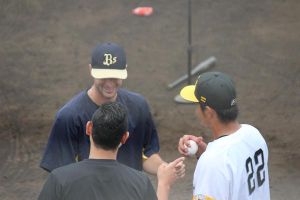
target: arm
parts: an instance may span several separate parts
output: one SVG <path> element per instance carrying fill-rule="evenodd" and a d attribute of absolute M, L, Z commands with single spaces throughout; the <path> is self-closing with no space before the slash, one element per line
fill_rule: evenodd
<path fill-rule="evenodd" d="M 157 196 L 158 200 L 168 200 L 169 195 L 171 187 L 170 185 L 166 185 L 162 183 L 158 183 L 157 190 Z"/>
<path fill-rule="evenodd" d="M 146 120 L 145 127 L 145 140 L 143 146 L 144 147 L 143 152 L 146 159 L 143 159 L 143 167 L 144 171 L 148 172 L 148 173 L 156 175 L 157 173 L 158 168 L 161 164 L 166 163 L 162 159 L 158 153 L 160 148 L 159 145 L 159 139 L 155 125 L 152 119 L 152 116 L 149 110 L 149 108 L 147 104 L 146 103 L 147 112 L 145 115 L 147 116 L 145 120 Z"/>
<path fill-rule="evenodd" d="M 151 156 L 143 160 L 143 168 L 145 172 L 146 170 L 146 172 L 154 175 L 157 174 L 158 169 L 161 164 L 165 163 L 161 158 L 159 155 L 160 154 L 152 154 Z"/>
<path fill-rule="evenodd" d="M 169 195 L 171 187 L 177 179 L 184 177 L 185 173 L 185 166 L 183 162 L 185 157 L 181 157 L 168 164 L 165 163 L 161 165 L 158 169 L 157 176 L 158 180 L 157 193 L 158 200 L 168 200 Z"/>
<path fill-rule="evenodd" d="M 77 151 L 78 147 L 78 132 L 72 118 L 67 114 L 63 114 L 59 113 L 53 125 L 48 141 L 42 160 L 40 164 L 40 167 L 50 172 L 54 169 L 61 166 L 71 163 L 76 162 L 75 158 L 78 153 Z"/>

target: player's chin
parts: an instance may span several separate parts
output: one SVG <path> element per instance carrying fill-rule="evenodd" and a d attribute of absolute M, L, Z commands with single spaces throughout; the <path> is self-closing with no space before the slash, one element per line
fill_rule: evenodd
<path fill-rule="evenodd" d="M 112 99 L 116 97 L 117 93 L 117 91 L 115 90 L 111 91 L 105 91 L 103 96 L 108 99 Z"/>

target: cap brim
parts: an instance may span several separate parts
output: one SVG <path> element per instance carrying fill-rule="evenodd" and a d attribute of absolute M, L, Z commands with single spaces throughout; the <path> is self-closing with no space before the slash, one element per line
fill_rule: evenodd
<path fill-rule="evenodd" d="M 194 102 L 196 102 L 194 103 L 199 102 L 195 96 L 194 94 L 195 90 L 195 85 L 191 85 L 184 87 L 180 92 L 180 96 L 184 99 L 188 101 Z"/>
<path fill-rule="evenodd" d="M 92 76 L 97 79 L 111 78 L 122 79 L 126 79 L 127 77 L 127 70 L 125 69 L 121 70 L 117 69 L 100 69 L 92 68 L 91 73 Z"/>

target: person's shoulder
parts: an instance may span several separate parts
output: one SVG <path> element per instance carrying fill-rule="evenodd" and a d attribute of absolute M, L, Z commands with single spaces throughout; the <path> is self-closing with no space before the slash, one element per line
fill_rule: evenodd
<path fill-rule="evenodd" d="M 205 162 L 203 164 L 210 166 L 214 166 L 216 167 L 221 165 L 219 164 L 225 161 L 226 153 L 226 152 L 228 148 L 225 146 L 216 146 L 210 143 L 209 143 L 207 147 L 206 152 L 205 150 L 200 158 L 201 162 Z"/>
<path fill-rule="evenodd" d="M 261 131 L 257 128 L 251 125 L 247 124 L 242 124 L 243 129 L 244 127 L 244 132 L 242 132 L 246 135 L 244 136 L 246 140 L 252 141 L 252 143 L 257 144 L 258 147 L 259 145 L 265 148 L 267 148 L 267 143 Z"/>
<path fill-rule="evenodd" d="M 131 91 L 123 88 L 122 88 L 120 89 L 119 90 L 119 95 L 122 97 L 128 98 L 134 100 L 139 101 L 137 100 L 144 101 L 145 101 L 145 97 L 142 95 L 136 92 Z"/>
<path fill-rule="evenodd" d="M 57 174 L 58 175 L 72 173 L 77 171 L 80 166 L 81 162 L 74 162 L 76 163 L 71 163 L 57 168 L 52 171 L 53 174 Z"/>
<path fill-rule="evenodd" d="M 156 196 L 156 194 L 152 184 L 149 178 L 145 173 L 146 172 L 136 170 L 136 169 L 131 168 L 123 164 L 119 163 L 120 166 L 119 171 L 123 174 L 120 176 L 125 177 L 125 179 L 128 184 L 129 188 L 133 188 L 134 190 L 138 190 L 141 196 L 133 199 L 141 199 L 140 197 L 144 196 L 144 198 L 146 194 L 147 199 L 157 199 Z"/>
<path fill-rule="evenodd" d="M 88 104 L 88 97 L 86 91 L 81 91 L 74 96 L 66 103 L 61 107 L 57 113 L 58 116 L 75 115 L 78 110 L 83 106 L 87 106 Z"/>
<path fill-rule="evenodd" d="M 124 173 L 128 175 L 128 177 L 132 177 L 132 178 L 134 177 L 139 180 L 144 182 L 145 183 L 147 182 L 148 178 L 148 177 L 143 171 L 139 171 L 130 167 L 127 166 L 121 163 L 119 163 L 119 165 L 122 169 Z"/>
<path fill-rule="evenodd" d="M 144 176 L 146 175 L 142 172 L 128 166 L 119 162 L 118 162 L 120 169 L 121 167 L 123 171 L 127 173 L 132 174 L 139 176 Z"/>
<path fill-rule="evenodd" d="M 255 127 L 249 124 L 241 124 L 241 128 L 245 130 L 253 131 L 254 132 L 260 133 L 260 131 Z"/>
<path fill-rule="evenodd" d="M 128 106 L 126 107 L 143 108 L 148 107 L 148 103 L 145 97 L 142 95 L 138 93 L 127 90 L 128 89 L 120 88 L 118 94 L 121 102 L 122 102 Z"/>
<path fill-rule="evenodd" d="M 73 108 L 79 106 L 80 106 L 84 103 L 87 102 L 88 98 L 87 92 L 86 91 L 82 91 L 78 93 L 71 98 L 62 108 L 63 109 L 68 109 Z"/>
<path fill-rule="evenodd" d="M 202 154 L 206 164 L 215 166 L 216 168 L 221 167 L 221 168 L 225 166 L 226 164 L 228 156 L 232 150 L 236 148 L 237 140 L 234 138 L 236 137 L 235 134 L 231 134 L 233 135 L 228 135 L 224 137 L 221 137 L 211 142 L 209 142 L 207 147 L 203 154 Z"/>
<path fill-rule="evenodd" d="M 51 173 L 57 179 L 58 179 L 61 184 L 64 184 L 68 182 L 72 182 L 74 179 L 78 179 L 85 174 L 84 166 L 83 161 L 79 162 L 73 163 L 54 169 Z"/>
<path fill-rule="evenodd" d="M 257 128 L 251 125 L 247 124 L 243 124 L 242 123 L 241 128 L 242 126 L 241 131 L 244 137 L 249 139 L 250 138 L 256 139 L 255 138 L 258 140 L 262 140 L 264 141 L 263 135 L 262 135 L 261 131 Z"/>

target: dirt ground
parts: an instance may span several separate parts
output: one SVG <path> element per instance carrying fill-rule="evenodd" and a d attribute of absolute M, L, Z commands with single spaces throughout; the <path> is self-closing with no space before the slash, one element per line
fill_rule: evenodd
<path fill-rule="evenodd" d="M 185 83 L 169 91 L 167 85 L 187 72 L 187 0 L 142 1 L 106 0 L 32 0 L 14 1 L 0 0 L 0 106 L 0 171 L 0 200 L 36 199 L 48 174 L 38 167 L 56 111 L 71 97 L 77 92 L 90 86 L 92 82 L 87 67 L 90 60 L 90 54 L 96 43 L 110 41 L 121 44 L 127 51 L 129 76 L 125 83 L 124 87 L 142 94 L 148 99 L 159 132 L 161 147 L 161 156 L 169 162 L 179 156 L 176 148 L 179 136 L 189 133 L 203 135 L 207 141 L 211 140 L 209 132 L 200 127 L 194 114 L 194 106 L 177 104 L 172 100 Z M 269 165 L 270 175 L 271 197 L 275 200 L 298 200 L 300 196 L 300 136 L 299 132 L 300 126 L 300 55 L 300 2 L 296 0 L 230 0 L 226 1 L 192 0 L 192 35 L 193 47 L 192 62 L 194 66 L 211 56 L 218 58 L 214 70 L 222 71 L 230 74 L 236 82 L 240 109 L 239 122 L 252 124 L 260 129 L 268 144 L 270 153 Z M 174 185 L 170 199 L 191 199 L 193 171 L 196 163 L 194 159 L 187 159 L 187 176 Z M 131 14 L 131 10 L 138 6 L 151 6 L 155 9 L 153 15 L 148 17 L 139 17 Z M 156 177 L 151 177 L 154 184 Z"/>

